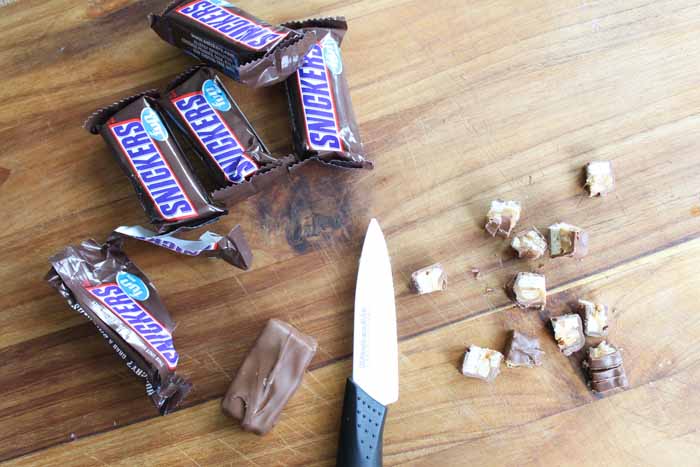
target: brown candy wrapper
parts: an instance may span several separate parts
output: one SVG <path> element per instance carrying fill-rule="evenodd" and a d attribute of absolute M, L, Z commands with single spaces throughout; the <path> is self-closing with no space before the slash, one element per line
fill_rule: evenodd
<path fill-rule="evenodd" d="M 243 182 L 257 173 L 260 168 L 271 165 L 278 166 L 282 163 L 272 157 L 254 129 L 220 79 L 211 69 L 200 65 L 191 68 L 180 75 L 166 87 L 161 101 L 168 114 L 177 125 L 206 167 L 216 189 Z"/>
<path fill-rule="evenodd" d="M 304 57 L 315 40 L 313 34 L 295 31 L 283 26 L 274 26 L 262 20 L 224 0 L 174 0 L 160 15 L 150 14 L 149 21 L 152 29 L 165 41 L 181 49 L 187 54 L 220 70 L 233 79 L 252 87 L 268 86 L 282 81 L 296 71 Z"/>
<path fill-rule="evenodd" d="M 261 435 L 270 431 L 276 423 L 283 409 L 300 384 L 304 374 L 317 349 L 317 343 L 313 338 L 300 332 L 289 324 L 273 319 L 268 322 L 244 361 L 229 388 L 222 402 L 223 413 L 241 421 L 242 429 Z"/>
<path fill-rule="evenodd" d="M 584 368 L 588 370 L 589 383 L 591 390 L 596 393 L 603 394 L 619 389 L 626 389 L 629 385 L 624 367 L 621 350 L 604 341 L 597 346 L 589 348 L 587 358 L 584 362 Z"/>
<path fill-rule="evenodd" d="M 278 160 L 279 165 L 268 165 L 261 168 L 249 179 L 239 184 L 234 184 L 224 188 L 214 191 L 211 196 L 215 202 L 220 203 L 227 207 L 232 207 L 249 197 L 261 192 L 276 184 L 282 179 L 289 176 L 289 168 L 297 162 L 295 156 L 289 155 Z"/>
<path fill-rule="evenodd" d="M 153 90 L 126 98 L 93 113 L 85 122 L 84 127 L 93 134 L 101 134 L 133 186 L 142 205 L 152 224 L 162 233 L 198 227 L 216 220 L 222 215 L 226 214 L 226 210 L 213 204 L 198 179 L 178 143 L 157 101 L 158 93 Z"/>
<path fill-rule="evenodd" d="M 313 19 L 290 22 L 283 25 L 301 32 L 314 34 L 316 38 L 298 71 L 286 80 L 286 85 L 295 149 L 301 159 L 314 157 L 335 165 L 356 168 L 372 168 L 372 164 L 366 158 L 353 108 L 340 50 L 340 45 L 347 30 L 347 23 L 343 17 Z"/>
<path fill-rule="evenodd" d="M 116 354 L 137 377 L 144 379 L 147 394 L 162 415 L 172 411 L 191 389 L 191 385 L 175 373 L 179 357 L 173 343 L 172 334 L 175 324 L 159 297 L 155 288 L 143 272 L 132 263 L 116 243 L 99 244 L 92 240 L 88 240 L 77 246 L 70 246 L 50 258 L 51 269 L 45 278 L 68 303 L 71 308 L 92 322 Z"/>
<path fill-rule="evenodd" d="M 541 348 L 539 339 L 519 332 L 512 329 L 509 333 L 505 351 L 506 359 L 506 365 L 510 368 L 524 367 L 529 368 L 542 365 L 542 360 L 544 353 Z"/>

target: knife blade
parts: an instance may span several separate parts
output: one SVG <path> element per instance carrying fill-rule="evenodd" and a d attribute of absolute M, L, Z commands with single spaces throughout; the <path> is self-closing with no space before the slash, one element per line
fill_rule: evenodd
<path fill-rule="evenodd" d="M 372 219 L 367 230 L 360 259 L 355 297 L 353 355 L 353 372 L 346 384 L 337 461 L 338 467 L 378 467 L 382 465 L 383 429 L 388 405 L 398 400 L 398 357 L 395 300 L 390 260 L 384 236 L 376 219 Z"/>

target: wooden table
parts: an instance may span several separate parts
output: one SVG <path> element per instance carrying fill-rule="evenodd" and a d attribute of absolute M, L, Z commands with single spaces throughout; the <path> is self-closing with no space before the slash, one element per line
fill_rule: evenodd
<path fill-rule="evenodd" d="M 360 246 L 369 218 L 378 217 L 385 231 L 393 263 L 400 337 L 400 400 L 391 408 L 385 433 L 385 465 L 697 465 L 700 440 L 700 309 L 700 86 L 700 3 L 688 0 L 560 1 L 456 0 L 452 1 L 396 0 L 239 2 L 241 6 L 272 22 L 312 16 L 346 15 L 351 28 L 342 47 L 362 136 L 377 169 L 348 173 L 312 167 L 239 205 L 212 229 L 222 233 L 240 222 L 255 252 L 254 269 L 245 273 L 220 261 L 183 257 L 145 244 L 127 243 L 126 250 L 155 283 L 178 325 L 174 338 L 181 356 L 180 371 L 195 387 L 178 412 L 160 418 L 143 393 L 143 387 L 114 356 L 92 327 L 43 282 L 48 257 L 64 246 L 91 237 L 104 240 L 114 226 L 146 222 L 133 191 L 101 140 L 80 128 L 89 112 L 134 92 L 160 85 L 193 62 L 150 32 L 145 15 L 163 8 L 167 1 L 92 0 L 84 2 L 27 0 L 1 1 L 0 214 L 2 218 L 0 269 L 0 457 L 13 465 L 254 465 L 331 465 L 334 461 L 344 379 L 351 373 L 353 294 Z M 220 399 L 257 334 L 271 316 L 284 319 L 317 338 L 321 347 L 275 430 L 263 438 L 243 432 L 219 410 Z M 588 391 L 578 359 L 560 354 L 547 328 L 548 316 L 568 311 L 580 296 L 615 307 L 610 341 L 623 348 L 630 390 L 599 399 Z M 525 207 L 521 226 L 545 227 L 560 219 L 586 228 L 591 234 L 591 254 L 584 259 L 514 260 L 506 241 L 487 237 L 482 226 L 489 202 L 496 197 L 520 200 Z M 541 369 L 505 370 L 492 385 L 464 378 L 458 370 L 465 347 L 471 343 L 501 350 L 508 328 L 539 335 L 547 356 Z M 291 140 L 283 87 L 249 90 L 228 81 L 235 97 L 275 154 L 290 152 Z M 550 304 L 543 313 L 515 310 L 501 289 L 510 276 L 525 269 L 544 272 L 550 289 Z M 582 166 L 594 159 L 612 159 L 618 183 L 614 194 L 589 200 L 581 184 Z M 440 260 L 450 275 L 449 289 L 441 293 L 416 297 L 406 287 L 411 271 Z"/>

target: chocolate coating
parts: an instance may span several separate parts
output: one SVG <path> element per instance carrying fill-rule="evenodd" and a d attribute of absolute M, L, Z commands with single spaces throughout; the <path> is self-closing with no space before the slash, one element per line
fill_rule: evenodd
<path fill-rule="evenodd" d="M 591 390 L 597 393 L 605 393 L 620 388 L 624 388 L 628 387 L 628 382 L 622 360 L 622 354 L 620 350 L 609 344 L 604 341 L 596 347 L 590 348 L 584 365 L 588 370 L 589 381 Z M 611 352 L 598 358 L 593 356 L 593 352 Z"/>
<path fill-rule="evenodd" d="M 623 389 L 628 387 L 629 385 L 626 375 L 623 374 L 622 376 L 614 378 L 610 378 L 605 380 L 599 381 L 595 381 L 591 383 L 591 388 L 594 392 L 599 393 L 605 393 L 617 389 Z"/>
<path fill-rule="evenodd" d="M 270 431 L 278 420 L 283 409 L 300 384 L 305 371 L 316 352 L 317 346 L 315 339 L 302 333 L 290 325 L 280 320 L 273 319 L 268 322 L 239 369 L 222 402 L 223 413 L 241 421 L 242 429 L 261 435 Z"/>
<path fill-rule="evenodd" d="M 530 368 L 541 365 L 544 352 L 541 350 L 539 341 L 536 337 L 532 337 L 514 330 L 509 332 L 508 342 L 505 350 L 506 358 L 506 365 L 511 368 L 520 367 L 525 367 Z"/>
<path fill-rule="evenodd" d="M 607 380 L 607 379 L 625 376 L 625 372 L 624 367 L 621 365 L 614 368 L 609 369 L 605 370 L 598 370 L 590 371 L 590 378 L 592 382 L 597 382 Z"/>
<path fill-rule="evenodd" d="M 614 353 L 597 358 L 592 358 L 589 353 L 588 360 L 588 365 L 591 370 L 604 370 L 614 368 L 620 365 L 622 365 L 623 361 L 621 351 L 617 349 Z"/>

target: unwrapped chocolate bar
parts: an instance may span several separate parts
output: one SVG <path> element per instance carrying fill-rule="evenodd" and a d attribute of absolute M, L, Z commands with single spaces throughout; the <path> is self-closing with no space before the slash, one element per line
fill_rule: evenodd
<path fill-rule="evenodd" d="M 499 235 L 504 237 L 508 237 L 517 224 L 521 214 L 521 206 L 519 202 L 515 201 L 495 200 L 491 202 L 490 208 L 487 214 L 487 221 L 485 228 L 491 236 Z"/>
<path fill-rule="evenodd" d="M 547 243 L 544 237 L 536 228 L 532 227 L 532 228 L 519 232 L 513 238 L 511 242 L 512 248 L 518 252 L 519 258 L 532 259 L 537 259 L 543 256 L 547 249 Z"/>
<path fill-rule="evenodd" d="M 173 0 L 160 15 L 150 14 L 149 21 L 152 29 L 165 41 L 179 48 L 189 55 L 219 69 L 235 80 L 252 87 L 268 86 L 282 81 L 297 70 L 316 37 L 312 34 L 296 31 L 283 26 L 274 26 L 224 0 Z"/>
<path fill-rule="evenodd" d="M 224 413 L 240 421 L 243 429 L 261 435 L 271 430 L 278 420 L 283 409 L 300 384 L 304 374 L 316 351 L 317 345 L 315 339 L 302 333 L 290 325 L 280 320 L 273 319 L 268 322 L 239 369 L 222 402 L 222 409 Z"/>
<path fill-rule="evenodd" d="M 519 272 L 510 282 L 506 287 L 506 291 L 512 300 L 520 307 L 526 309 L 532 308 L 535 309 L 545 309 L 547 293 L 545 276 L 537 273 L 523 272 Z"/>
<path fill-rule="evenodd" d="M 423 268 L 412 273 L 411 277 L 410 286 L 413 291 L 420 295 L 444 290 L 447 285 L 447 274 L 439 263 Z"/>
<path fill-rule="evenodd" d="M 162 415 L 174 409 L 190 390 L 191 385 L 175 373 L 179 358 L 173 342 L 172 334 L 175 324 L 159 297 L 155 288 L 142 271 L 133 264 L 116 243 L 99 244 L 92 240 L 88 240 L 77 246 L 70 246 L 50 258 L 51 269 L 45 278 L 68 303 L 71 308 L 92 322 L 116 354 L 136 376 L 145 380 L 146 393 Z"/>
<path fill-rule="evenodd" d="M 314 34 L 317 40 L 310 49 L 298 71 L 287 79 L 286 85 L 295 151 L 300 158 L 315 158 L 334 165 L 353 168 L 372 168 L 372 163 L 367 160 L 360 136 L 357 122 L 354 112 L 340 50 L 340 45 L 347 30 L 347 23 L 343 17 L 312 19 L 287 23 L 283 25 L 306 34 Z"/>
<path fill-rule="evenodd" d="M 523 367 L 530 368 L 542 365 L 542 358 L 544 353 L 540 347 L 539 339 L 513 330 L 509 334 L 505 350 L 506 360 L 506 365 L 511 368 Z"/>
<path fill-rule="evenodd" d="M 621 351 L 605 341 L 603 341 L 598 346 L 589 348 L 587 358 L 584 362 L 584 368 L 588 370 L 590 388 L 597 393 L 605 393 L 617 389 L 623 389 L 628 387 L 629 383 L 624 369 Z"/>
<path fill-rule="evenodd" d="M 590 301 L 580 300 L 578 302 L 583 309 L 584 314 L 585 334 L 592 337 L 603 337 L 607 336 L 609 327 L 610 315 L 608 308 L 606 305 L 594 303 Z"/>
<path fill-rule="evenodd" d="M 467 377 L 479 379 L 489 382 L 494 381 L 500 372 L 500 366 L 504 355 L 497 351 L 481 347 L 474 345 L 470 345 L 465 353 L 462 368 L 462 374 Z"/>
<path fill-rule="evenodd" d="M 580 228 L 566 223 L 560 222 L 549 226 L 550 242 L 550 252 L 552 257 L 558 257 L 567 256 L 579 259 L 585 256 L 588 252 L 588 233 Z"/>
<path fill-rule="evenodd" d="M 93 113 L 85 122 L 84 127 L 93 134 L 101 134 L 132 184 L 145 211 L 160 233 L 201 226 L 217 219 L 228 211 L 213 204 L 195 174 L 177 141 L 173 136 L 157 100 L 158 92 L 148 91 L 124 99 Z"/>
<path fill-rule="evenodd" d="M 589 348 L 587 364 L 589 369 L 597 371 L 600 370 L 607 370 L 618 367 L 623 363 L 621 351 L 605 341 L 602 341 L 598 346 Z"/>
<path fill-rule="evenodd" d="M 612 169 L 612 163 L 609 161 L 592 161 L 586 165 L 586 187 L 588 188 L 590 197 L 606 195 L 614 190 L 614 177 Z"/>
<path fill-rule="evenodd" d="M 569 356 L 582 349 L 585 344 L 585 339 L 581 317 L 575 314 L 567 314 L 551 318 L 551 322 L 555 339 L 560 350 L 565 356 Z"/>

